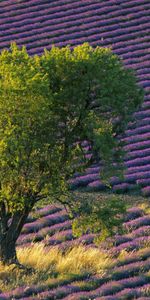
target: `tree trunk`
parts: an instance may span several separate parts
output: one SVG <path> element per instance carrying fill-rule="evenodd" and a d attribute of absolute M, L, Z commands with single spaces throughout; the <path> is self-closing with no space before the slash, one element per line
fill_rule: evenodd
<path fill-rule="evenodd" d="M 5 238 L 1 240 L 0 245 L 0 259 L 3 264 L 8 265 L 14 263 L 18 263 L 16 252 L 16 246 L 14 241 L 10 240 L 9 240 L 6 238 Z"/>
<path fill-rule="evenodd" d="M 16 211 L 12 217 L 11 223 L 12 224 L 8 225 L 8 219 L 6 215 L 4 214 L 2 215 L 1 213 L 0 224 L 0 261 L 4 264 L 8 264 L 14 263 L 19 265 L 19 263 L 17 259 L 16 250 L 16 242 L 21 232 L 22 228 L 25 223 L 27 218 L 30 211 L 30 209 L 25 209 L 27 210 L 17 212 Z"/>

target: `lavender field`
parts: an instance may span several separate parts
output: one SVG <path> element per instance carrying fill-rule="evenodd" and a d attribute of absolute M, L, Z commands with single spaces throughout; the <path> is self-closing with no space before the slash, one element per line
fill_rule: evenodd
<path fill-rule="evenodd" d="M 123 137 L 125 154 L 124 161 L 125 168 L 124 179 L 120 179 L 114 176 L 110 180 L 113 192 L 118 193 L 138 192 L 143 196 L 150 197 L 150 0 L 34 0 L 22 1 L 2 0 L 0 4 L 0 51 L 9 47 L 11 42 L 15 41 L 20 46 L 25 45 L 29 54 L 42 54 L 45 48 L 50 49 L 53 44 L 61 47 L 69 44 L 72 47 L 87 42 L 94 46 L 112 47 L 113 51 L 121 58 L 126 66 L 135 70 L 137 81 L 145 90 L 145 97 L 141 109 L 134 114 Z M 9 292 L 0 291 L 0 299 L 25 299 L 29 300 L 38 299 L 62 299 L 66 300 L 93 299 L 97 300 L 150 299 L 150 214 L 135 206 L 129 209 L 123 224 L 125 231 L 122 235 L 116 235 L 111 244 L 107 243 L 102 244 L 102 249 L 110 254 L 115 262 L 112 270 L 102 277 L 97 274 L 90 275 L 72 276 L 68 279 L 60 279 L 52 284 L 46 283 L 42 285 L 24 285 Z M 40 242 L 48 249 L 58 247 L 64 249 L 74 245 L 82 244 L 87 247 L 98 247 L 93 244 L 95 234 L 86 234 L 79 238 L 75 238 L 72 233 L 71 222 L 65 209 L 58 206 L 47 205 L 43 208 L 38 209 L 29 216 L 28 221 L 23 228 L 22 233 L 17 242 L 17 248 L 22 249 L 36 243 Z M 79 189 L 88 192 L 101 192 L 106 191 L 106 187 L 99 177 L 101 163 L 97 162 L 89 167 L 83 174 L 75 174 L 71 181 L 71 186 L 73 190 Z M 85 141 L 83 145 L 87 158 L 91 158 L 92 152 L 89 143 Z"/>
<path fill-rule="evenodd" d="M 149 0 L 109 0 L 105 1 L 91 0 L 65 0 L 49 1 L 45 0 L 14 1 L 9 0 L 0 2 L 0 50 L 8 48 L 11 42 L 15 40 L 18 45 L 25 45 L 29 54 L 41 54 L 44 48 L 50 49 L 53 44 L 57 46 L 64 46 L 68 44 L 73 47 L 84 42 L 88 42 L 93 46 L 97 45 L 107 47 L 112 47 L 112 50 L 122 58 L 125 65 L 132 68 L 136 71 L 137 79 L 138 83 L 145 89 L 145 100 L 140 110 L 135 113 L 123 138 L 125 144 L 124 148 L 126 152 L 125 165 L 127 169 L 125 173 L 124 179 L 121 183 L 116 179 L 112 178 L 111 182 L 114 192 L 126 192 L 137 189 L 145 196 L 150 196 L 150 135 L 149 131 L 150 127 L 150 65 L 149 61 L 150 57 L 150 4 Z M 92 190 L 100 191 L 104 189 L 104 185 L 99 180 L 98 176 L 99 170 L 98 165 L 94 165 L 86 172 L 85 176 L 77 177 L 72 182 L 74 188 L 83 187 L 87 189 L 87 191 Z M 87 155 L 91 155 L 90 150 Z"/>
<path fill-rule="evenodd" d="M 24 286 L 15 289 L 9 292 L 0 293 L 0 299 L 69 299 L 102 299 L 150 299 L 150 239 L 149 235 L 150 231 L 150 214 L 144 212 L 143 208 L 135 207 L 130 208 L 125 216 L 123 225 L 124 231 L 124 235 L 117 235 L 112 239 L 110 248 L 108 242 L 104 242 L 101 246 L 94 246 L 93 241 L 94 235 L 87 234 L 78 239 L 73 237 L 71 227 L 70 221 L 65 211 L 59 207 L 48 205 L 43 208 L 38 209 L 30 215 L 28 222 L 24 227 L 21 235 L 17 242 L 18 249 L 23 248 L 39 241 L 45 245 L 46 250 L 58 246 L 63 249 L 74 244 L 83 244 L 89 247 L 99 248 L 99 247 L 110 254 L 114 261 L 114 264 L 111 273 L 107 273 L 102 277 L 98 274 L 88 276 L 84 274 L 81 276 L 71 277 L 67 280 L 63 279 L 51 284 Z"/>

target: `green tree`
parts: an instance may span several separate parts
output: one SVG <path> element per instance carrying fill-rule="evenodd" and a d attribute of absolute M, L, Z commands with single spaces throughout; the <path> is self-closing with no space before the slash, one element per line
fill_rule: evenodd
<path fill-rule="evenodd" d="M 88 209 L 92 210 L 92 206 L 85 206 L 71 197 L 68 181 L 76 170 L 80 170 L 80 162 L 84 159 L 84 168 L 90 162 L 86 160 L 82 150 L 81 141 L 87 138 L 91 143 L 95 151 L 103 161 L 105 166 L 109 166 L 114 158 L 120 160 L 121 155 L 119 151 L 120 145 L 115 137 L 124 130 L 130 117 L 142 102 L 143 96 L 141 89 L 137 86 L 135 77 L 131 70 L 126 70 L 116 55 L 109 49 L 98 47 L 94 49 L 86 43 L 71 50 L 67 47 L 61 49 L 54 47 L 49 51 L 45 50 L 42 56 L 29 56 L 24 47 L 19 49 L 14 42 L 9 50 L 2 50 L 0 57 L 0 258 L 2 262 L 7 263 L 17 262 L 16 249 L 16 242 L 32 208 L 41 199 L 47 198 L 52 202 L 58 202 L 69 208 L 73 217 L 79 214 L 83 216 L 85 210 L 86 224 Z M 109 226 L 115 226 L 118 222 L 118 215 L 121 205 L 115 206 L 109 210 L 109 219 L 114 219 L 108 222 Z M 98 211 L 99 218 L 95 219 L 98 230 L 103 228 L 103 220 L 108 210 L 105 206 L 104 216 Z"/>

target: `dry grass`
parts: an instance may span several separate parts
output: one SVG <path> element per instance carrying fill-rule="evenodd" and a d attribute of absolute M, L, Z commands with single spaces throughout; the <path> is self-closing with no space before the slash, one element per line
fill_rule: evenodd
<path fill-rule="evenodd" d="M 107 273 L 108 269 L 112 268 L 114 264 L 114 260 L 107 254 L 95 248 L 87 248 L 83 246 L 76 246 L 71 249 L 66 251 L 66 253 L 62 253 L 57 247 L 52 248 L 48 251 L 46 251 L 41 243 L 39 243 L 26 248 L 18 249 L 17 254 L 19 261 L 23 264 L 34 269 L 34 272 L 30 274 L 26 274 L 24 270 L 19 270 L 12 265 L 8 267 L 0 266 L 0 290 L 4 291 L 13 289 L 13 288 L 21 286 L 30 286 L 33 284 L 45 284 L 49 283 L 53 284 L 55 280 L 61 279 L 61 280 L 75 276 L 86 275 L 98 274 L 102 277 Z"/>
<path fill-rule="evenodd" d="M 18 255 L 19 261 L 23 264 L 33 268 L 40 271 L 48 272 L 50 271 L 56 273 L 62 274 L 66 274 L 71 273 L 69 274 L 98 273 L 102 272 L 106 269 L 112 265 L 113 261 L 108 254 L 104 253 L 98 249 L 94 248 L 87 248 L 81 245 L 73 247 L 72 249 L 67 250 L 65 254 L 60 250 L 56 247 L 52 248 L 46 252 L 44 249 L 43 245 L 39 243 L 32 246 L 28 248 L 20 249 L 18 251 Z"/>

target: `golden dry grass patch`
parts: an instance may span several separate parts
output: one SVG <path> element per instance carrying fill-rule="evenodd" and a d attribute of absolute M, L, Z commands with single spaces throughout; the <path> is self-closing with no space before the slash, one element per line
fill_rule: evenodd
<path fill-rule="evenodd" d="M 64 274 L 71 273 L 69 274 L 92 273 L 103 273 L 107 268 L 112 266 L 114 262 L 112 258 L 107 254 L 96 248 L 87 248 L 83 245 L 75 246 L 69 249 L 64 253 L 57 247 L 53 247 L 48 251 L 44 250 L 44 246 L 42 243 L 38 243 L 27 248 L 19 249 L 17 253 L 19 261 L 23 264 L 36 269 L 36 270 L 48 272 L 48 271 L 55 272 L 59 274 Z"/>

